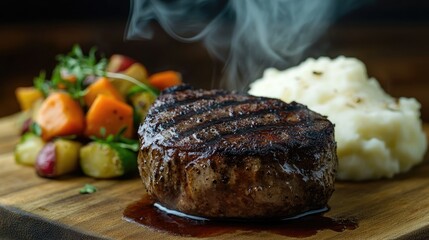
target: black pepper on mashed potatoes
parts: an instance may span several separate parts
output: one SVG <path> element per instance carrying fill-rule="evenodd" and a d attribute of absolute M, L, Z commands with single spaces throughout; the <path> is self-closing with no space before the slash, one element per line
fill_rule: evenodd
<path fill-rule="evenodd" d="M 262 78 L 251 84 L 249 93 L 256 96 L 263 96 L 277 98 L 287 102 L 296 101 L 306 105 L 313 110 L 327 116 L 335 125 L 335 136 L 337 143 L 337 152 L 339 163 L 337 178 L 344 180 L 364 180 L 391 177 L 398 173 L 407 171 L 413 166 L 422 161 L 427 148 L 427 141 L 420 118 L 420 104 L 416 99 L 403 97 L 396 99 L 388 95 L 374 78 L 368 78 L 365 66 L 361 61 L 353 58 L 339 57 L 335 59 L 322 57 L 318 59 L 309 59 L 298 66 L 282 71 L 271 68 L 266 70 Z"/>

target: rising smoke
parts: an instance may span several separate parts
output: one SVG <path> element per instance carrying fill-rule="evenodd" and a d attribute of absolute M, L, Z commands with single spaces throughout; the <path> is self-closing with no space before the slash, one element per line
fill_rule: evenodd
<path fill-rule="evenodd" d="M 301 60 L 306 49 L 314 43 L 335 19 L 339 15 L 356 6 L 358 0 L 221 0 L 132 0 L 131 10 L 126 37 L 130 39 L 151 39 L 154 33 L 150 26 L 151 21 L 156 20 L 171 37 L 183 42 L 202 41 L 211 55 L 225 62 L 224 73 L 220 86 L 228 89 L 245 90 L 250 82 L 261 76 L 264 69 L 271 67 L 283 69 Z"/>

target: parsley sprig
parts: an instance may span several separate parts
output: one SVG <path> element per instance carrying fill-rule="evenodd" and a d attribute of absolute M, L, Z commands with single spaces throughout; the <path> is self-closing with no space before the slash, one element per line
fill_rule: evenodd
<path fill-rule="evenodd" d="M 51 87 L 51 86 L 48 81 L 47 83 L 46 77 L 46 73 L 45 71 L 41 71 L 38 76 L 34 78 L 34 85 L 37 89 L 41 91 L 45 97 L 49 94 Z"/>
<path fill-rule="evenodd" d="M 89 76 L 105 76 L 106 74 L 107 58 L 101 58 L 98 62 L 96 56 L 96 48 L 94 47 L 90 49 L 88 56 L 84 55 L 79 45 L 75 45 L 72 49 L 72 51 L 66 55 L 61 55 L 57 56 L 58 64 L 54 71 L 53 77 L 57 76 L 53 80 L 60 84 L 64 84 L 67 90 L 71 95 L 74 99 L 79 99 L 85 95 L 84 86 L 84 80 Z M 74 76 L 77 80 L 74 82 L 67 81 L 61 78 L 61 71 L 64 71 L 65 74 Z"/>
<path fill-rule="evenodd" d="M 94 186 L 90 184 L 85 184 L 79 191 L 80 194 L 89 194 L 93 193 L 97 191 L 97 188 Z"/>
<path fill-rule="evenodd" d="M 45 72 L 43 70 L 34 80 L 34 86 L 42 92 L 46 97 L 52 90 L 62 89 L 66 90 L 73 98 L 80 100 L 86 93 L 84 86 L 84 80 L 89 76 L 105 76 L 106 74 L 107 58 L 101 58 L 98 62 L 96 56 L 96 48 L 91 48 L 87 57 L 84 55 L 79 45 L 74 45 L 71 52 L 66 55 L 58 55 L 57 58 L 58 63 L 53 71 L 50 79 L 48 80 Z M 63 74 L 66 75 L 72 76 L 76 79 L 73 81 L 67 80 L 63 78 Z"/>
<path fill-rule="evenodd" d="M 71 52 L 66 55 L 61 55 L 57 56 L 58 63 L 57 67 L 66 71 L 67 73 L 75 76 L 80 84 L 76 85 L 83 85 L 83 82 L 88 75 L 105 76 L 107 63 L 107 58 L 102 58 L 97 62 L 96 53 L 97 49 L 94 47 L 90 49 L 88 56 L 84 55 L 79 45 L 75 45 L 72 49 Z"/>
<path fill-rule="evenodd" d="M 90 76 L 105 77 L 120 79 L 126 81 L 128 81 L 134 84 L 142 91 L 146 91 L 155 96 L 156 96 L 160 93 L 153 88 L 137 80 L 130 76 L 120 73 L 107 72 L 106 69 L 108 61 L 107 59 L 103 57 L 97 61 L 96 53 L 97 49 L 94 47 L 90 49 L 88 55 L 85 55 L 79 45 L 74 45 L 71 52 L 65 55 L 58 55 L 57 58 L 58 63 L 52 72 L 51 79 L 48 80 L 45 72 L 43 70 L 34 80 L 34 86 L 42 92 L 46 97 L 52 90 L 62 89 L 66 90 L 72 97 L 83 103 L 82 98 L 86 93 L 85 88 L 85 79 Z M 63 78 L 63 75 L 75 76 L 75 81 L 70 81 Z"/>

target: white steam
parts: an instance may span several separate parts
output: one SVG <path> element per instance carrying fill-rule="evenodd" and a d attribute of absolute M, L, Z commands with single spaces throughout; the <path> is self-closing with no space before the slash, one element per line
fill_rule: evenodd
<path fill-rule="evenodd" d="M 178 40 L 184 42 L 203 41 L 209 53 L 213 56 L 225 62 L 225 74 L 220 86 L 230 89 L 245 90 L 250 82 L 261 76 L 264 69 L 271 67 L 284 68 L 301 61 L 306 49 L 314 43 L 338 15 L 353 7 L 358 0 L 232 0 L 228 1 L 206 0 L 133 0 L 126 38 L 131 39 L 150 39 L 153 35 L 153 31 L 150 27 L 150 23 L 155 19 L 169 35 Z"/>

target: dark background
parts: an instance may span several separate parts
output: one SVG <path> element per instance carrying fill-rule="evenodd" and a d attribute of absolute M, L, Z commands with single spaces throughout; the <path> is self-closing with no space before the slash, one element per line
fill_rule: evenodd
<path fill-rule="evenodd" d="M 61 53 L 67 53 L 76 42 L 86 51 L 96 45 L 100 52 L 108 56 L 114 53 L 120 53 L 131 56 L 145 65 L 150 73 L 167 69 L 172 69 L 182 72 L 185 80 L 198 87 L 216 87 L 216 80 L 222 68 L 222 64 L 210 58 L 203 46 L 199 43 L 186 44 L 178 42 L 170 38 L 154 23 L 156 33 L 154 39 L 147 41 L 130 41 L 124 39 L 129 9 L 129 1 L 108 0 L 20 1 L 0 1 L 0 117 L 10 115 L 20 110 L 14 96 L 14 89 L 19 86 L 31 86 L 34 77 L 43 69 L 50 73 L 55 64 L 55 56 Z M 333 57 L 340 55 L 359 58 L 367 65 L 369 75 L 377 78 L 388 93 L 397 96 L 416 97 L 422 104 L 422 114 L 425 121 L 429 121 L 429 82 L 428 78 L 429 64 L 429 2 L 414 0 L 403 1 L 385 0 L 373 0 L 339 18 L 313 47 L 308 54 L 317 56 L 321 54 Z"/>

